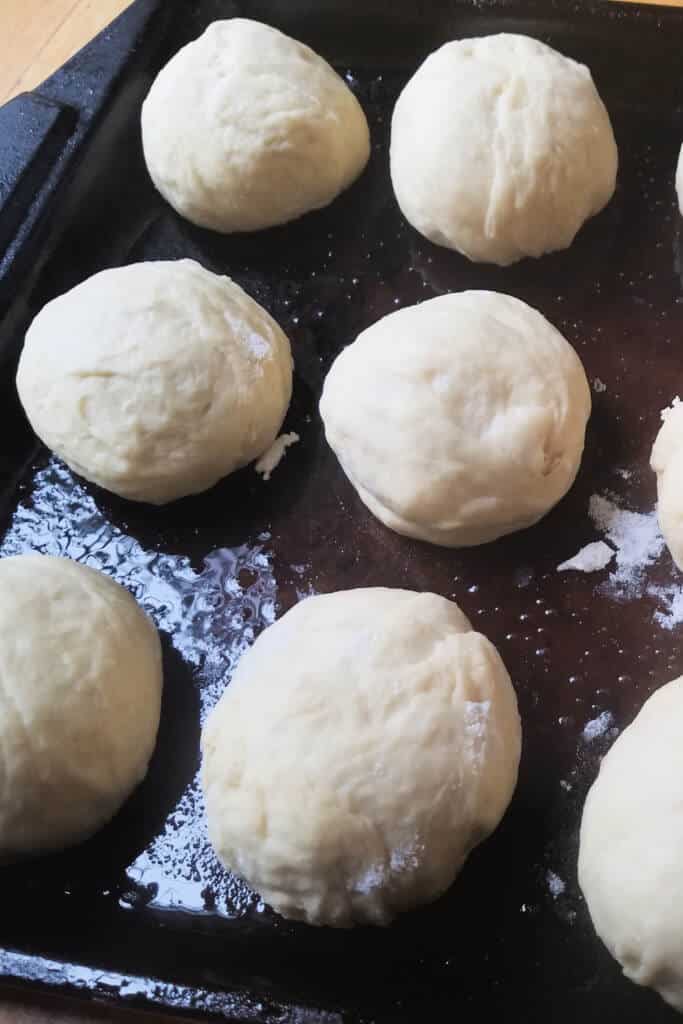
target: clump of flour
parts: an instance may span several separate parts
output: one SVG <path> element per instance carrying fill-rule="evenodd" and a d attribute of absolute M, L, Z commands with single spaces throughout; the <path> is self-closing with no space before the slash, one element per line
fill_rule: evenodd
<path fill-rule="evenodd" d="M 566 884 L 556 873 L 549 869 L 546 873 L 546 882 L 553 899 L 556 899 L 565 892 Z"/>
<path fill-rule="evenodd" d="M 612 726 L 614 721 L 613 714 L 609 711 L 603 711 L 601 714 L 587 722 L 583 729 L 582 736 L 585 742 L 591 742 L 605 735 Z"/>
<path fill-rule="evenodd" d="M 616 567 L 610 574 L 607 586 L 616 597 L 629 598 L 638 596 L 645 591 L 644 575 L 647 568 L 655 563 L 664 550 L 665 542 L 660 532 L 655 511 L 648 513 L 635 512 L 622 508 L 607 496 L 595 494 L 589 500 L 589 515 L 597 529 L 604 533 L 605 539 L 615 550 Z"/>

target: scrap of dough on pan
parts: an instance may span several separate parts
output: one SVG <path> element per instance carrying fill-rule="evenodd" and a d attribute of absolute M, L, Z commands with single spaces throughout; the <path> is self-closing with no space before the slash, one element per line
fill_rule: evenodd
<path fill-rule="evenodd" d="M 300 438 L 298 434 L 294 432 L 289 432 L 281 435 L 275 439 L 270 447 L 255 464 L 255 468 L 256 472 L 262 475 L 264 481 L 269 481 L 273 471 L 275 470 L 282 460 L 288 448 L 298 442 Z"/>
<path fill-rule="evenodd" d="M 574 570 L 588 573 L 602 569 L 611 561 L 616 551 L 603 541 L 596 541 L 588 544 L 578 551 L 576 555 L 558 565 L 556 570 L 560 572 Z"/>

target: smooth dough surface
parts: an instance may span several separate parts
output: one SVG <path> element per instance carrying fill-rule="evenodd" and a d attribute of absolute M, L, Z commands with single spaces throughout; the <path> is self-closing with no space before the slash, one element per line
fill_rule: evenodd
<path fill-rule="evenodd" d="M 66 559 L 37 555 L 23 555 L 0 559 L 0 860 L 64 848 L 85 839 L 107 822 L 144 777 L 155 745 L 159 721 L 162 684 L 161 647 L 155 627 L 124 588 L 101 573 Z"/>
<path fill-rule="evenodd" d="M 391 175 L 396 197 L 406 219 L 430 241 L 459 251 L 472 260 L 507 265 L 527 256 L 537 257 L 569 246 L 584 221 L 601 210 L 614 194 L 618 160 L 617 148 L 608 115 L 587 68 L 534 39 L 513 33 L 449 42 L 429 56 L 405 86 L 394 108 L 391 137 Z"/>
<path fill-rule="evenodd" d="M 651 458 L 651 466 L 657 475 L 658 505 L 657 509 L 659 524 L 673 559 L 679 569 L 683 569 L 683 404 L 677 398 L 670 408 L 663 410 L 662 415 L 663 422 L 652 449 Z"/>
<path fill-rule="evenodd" d="M 35 319 L 27 334 L 16 377 L 19 394 L 30 423 L 40 439 L 80 475 L 125 498 L 160 504 L 207 489 L 229 473 L 259 457 L 275 440 L 289 405 L 292 386 L 292 361 L 289 340 L 268 313 L 229 278 L 215 275 L 190 260 L 136 264 L 101 272 L 48 304 Z"/>
<path fill-rule="evenodd" d="M 148 170 L 157 188 L 177 212 L 195 224 L 223 232 L 253 231 L 290 221 L 308 212 L 327 205 L 361 173 L 369 157 L 370 147 L 367 119 L 353 93 L 327 62 L 308 47 L 266 25 L 248 19 L 234 18 L 212 23 L 201 37 L 180 50 L 158 75 L 142 108 L 142 139 Z"/>
<path fill-rule="evenodd" d="M 374 323 L 337 357 L 326 379 L 320 404 L 327 439 L 364 503 L 387 526 L 402 534 L 449 547 L 480 544 L 535 523 L 567 492 L 578 472 L 590 408 L 590 391 L 580 359 L 565 339 L 542 315 L 518 299 L 495 292 L 469 291 L 439 297 L 395 312 Z"/>
<path fill-rule="evenodd" d="M 285 916 L 320 925 L 386 924 L 398 913 L 437 898 L 451 884 L 471 849 L 496 827 L 511 798 L 517 778 L 521 733 L 514 688 L 494 646 L 471 626 L 456 604 L 434 594 L 385 589 L 360 589 L 305 599 L 262 633 L 240 663 L 232 681 L 209 718 L 203 734 L 203 780 L 211 841 L 225 866 L 248 881 L 270 905 Z"/>
<path fill-rule="evenodd" d="M 683 147 L 682 145 L 679 157 L 676 172 L 676 189 L 679 209 L 683 215 Z"/>
<path fill-rule="evenodd" d="M 647 700 L 631 725 L 618 738 L 602 762 L 600 772 L 587 797 L 580 831 L 579 880 L 597 933 L 632 981 L 655 988 L 674 1007 L 683 1012 L 683 929 L 680 924 L 683 901 L 683 676 L 662 687 Z"/>

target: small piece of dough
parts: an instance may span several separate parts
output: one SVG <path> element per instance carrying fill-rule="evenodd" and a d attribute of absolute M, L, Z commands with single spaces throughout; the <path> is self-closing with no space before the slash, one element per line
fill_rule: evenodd
<path fill-rule="evenodd" d="M 401 92 L 393 113 L 390 154 L 392 183 L 404 217 L 420 232 L 434 243 L 458 250 L 472 260 L 507 265 L 522 258 L 567 248 L 584 222 L 604 207 L 614 193 L 618 160 L 617 149 L 609 117 L 587 68 L 534 39 L 512 33 L 447 43 L 428 57 Z"/>
<path fill-rule="evenodd" d="M 195 224 L 226 233 L 251 231 L 282 224 L 327 205 L 353 182 L 366 165 L 371 150 L 366 116 L 352 92 L 327 62 L 308 47 L 266 25 L 241 17 L 212 23 L 201 37 L 180 50 L 158 75 L 142 108 L 142 138 L 147 167 L 156 187 L 177 212 Z"/>
<path fill-rule="evenodd" d="M 683 889 L 683 676 L 659 689 L 648 699 L 634 721 L 613 744 L 588 795 L 584 809 L 580 835 L 579 880 L 597 933 L 623 968 L 625 975 L 638 984 L 654 987 L 676 1010 L 683 1011 L 683 929 L 680 924 Z"/>
<path fill-rule="evenodd" d="M 682 145 L 679 156 L 676 173 L 676 187 L 679 209 L 683 215 L 683 147 Z"/>
<path fill-rule="evenodd" d="M 662 411 L 663 422 L 653 446 L 650 463 L 657 476 L 658 507 L 657 511 L 659 524 L 673 559 L 679 569 L 683 569 L 683 405 L 677 397 L 671 407 Z"/>
<path fill-rule="evenodd" d="M 161 647 L 155 627 L 124 588 L 103 574 L 63 558 L 25 554 L 0 560 L 0 861 L 63 848 L 87 838 L 110 819 L 144 777 L 154 748 L 159 723 L 162 682 Z"/>
<path fill-rule="evenodd" d="M 496 827 L 511 798 L 517 777 L 522 732 L 513 687 L 495 647 L 471 626 L 456 604 L 433 594 L 379 588 L 354 590 L 306 599 L 264 631 L 242 659 L 229 686 L 207 721 L 203 734 L 203 781 L 211 842 L 224 865 L 243 878 L 282 915 L 318 925 L 386 924 L 398 913 L 435 899 L 450 886 L 470 851 Z"/>
<path fill-rule="evenodd" d="M 596 541 L 586 545 L 572 557 L 557 566 L 557 572 L 572 570 L 589 573 L 603 569 L 615 556 L 616 551 L 603 541 Z"/>
<path fill-rule="evenodd" d="M 298 434 L 294 432 L 290 432 L 281 435 L 275 439 L 270 447 L 260 458 L 256 463 L 254 467 L 257 473 L 261 474 L 264 481 L 269 481 L 273 472 L 277 468 L 284 457 L 288 448 L 298 442 L 300 438 Z"/>
<path fill-rule="evenodd" d="M 565 495 L 578 472 L 591 405 L 589 384 L 578 356 L 564 338 L 542 315 L 518 299 L 494 292 L 470 291 L 440 297 L 392 313 L 369 327 L 337 357 L 325 381 L 320 407 L 327 438 L 352 484 L 370 511 L 395 532 L 449 547 L 481 544 L 534 523 Z"/>
<path fill-rule="evenodd" d="M 202 491 L 233 471 L 259 457 L 277 437 L 289 404 L 292 387 L 292 358 L 288 338 L 267 312 L 229 278 L 214 275 L 192 260 L 144 263 L 103 271 L 48 304 L 30 325 L 19 365 L 16 387 L 35 433 L 78 474 L 125 498 L 159 504 Z"/>

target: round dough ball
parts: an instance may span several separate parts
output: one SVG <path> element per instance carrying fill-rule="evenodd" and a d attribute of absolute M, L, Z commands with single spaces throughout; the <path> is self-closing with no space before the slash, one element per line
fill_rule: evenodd
<path fill-rule="evenodd" d="M 495 829 L 511 798 L 517 778 L 521 732 L 514 689 L 495 647 L 471 626 L 456 604 L 433 594 L 386 589 L 361 589 L 308 598 L 263 632 L 240 662 L 232 681 L 206 723 L 203 735 L 203 780 L 211 841 L 225 866 L 248 881 L 272 907 L 285 916 L 318 925 L 386 924 L 398 913 L 435 899 L 450 886 L 472 848 Z"/>
<path fill-rule="evenodd" d="M 65 559 L 38 555 L 25 555 L 0 559 L 0 855 L 1 860 L 64 848 L 85 839 L 110 820 L 145 775 L 154 749 L 159 722 L 162 684 L 161 646 L 155 627 L 124 588 L 100 572 Z"/>
<path fill-rule="evenodd" d="M 652 986 L 674 1007 L 683 1012 L 683 930 L 680 925 L 683 890 L 683 676 L 659 689 L 644 705 L 634 722 L 622 733 L 603 760 L 598 777 L 589 792 L 584 809 L 580 835 L 579 880 L 597 933 L 622 966 L 626 976 L 638 984 Z"/>
<path fill-rule="evenodd" d="M 651 458 L 651 467 L 657 473 L 658 513 L 659 524 L 674 561 L 679 569 L 683 569 L 683 404 L 677 398 L 671 407 L 662 411 L 663 422 L 652 449 Z"/>
<path fill-rule="evenodd" d="M 589 70 L 536 40 L 521 35 L 503 34 L 448 43 L 430 55 L 405 86 L 394 108 L 391 138 L 391 175 L 396 197 L 405 217 L 421 233 L 435 243 L 457 250 L 472 260 L 508 265 L 522 258 L 567 248 L 584 222 L 603 208 L 614 193 L 618 156 L 609 117 L 593 83 Z"/>
<path fill-rule="evenodd" d="M 447 546 L 474 546 L 535 523 L 566 493 L 578 472 L 591 403 L 589 387 L 579 358 L 563 337 L 542 315 L 518 299 L 492 292 L 470 291 L 440 297 L 392 313 L 372 325 L 339 355 L 327 376 L 320 405 L 327 439 L 364 504 L 386 525 L 400 534 Z"/>
<path fill-rule="evenodd" d="M 679 207 L 679 209 L 683 215 L 683 145 L 682 147 L 679 156 L 676 172 L 676 189 Z"/>
<path fill-rule="evenodd" d="M 29 328 L 19 365 L 16 387 L 35 433 L 78 474 L 125 498 L 159 504 L 205 490 L 236 469 L 259 457 L 275 440 L 287 410 L 292 391 L 292 361 L 289 340 L 268 313 L 229 278 L 214 275 L 191 260 L 137 264 L 101 272 L 47 305 Z"/>
<path fill-rule="evenodd" d="M 197 225 L 226 233 L 252 231 L 282 224 L 325 206 L 356 179 L 367 163 L 370 147 L 368 126 L 363 110 L 343 79 L 313 50 L 268 26 L 246 19 L 234 18 L 212 23 L 201 37 L 181 49 L 158 75 L 142 108 L 142 138 L 147 167 L 156 187 L 177 212 Z"/>

